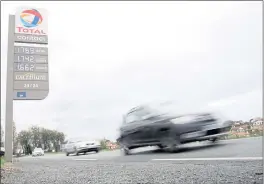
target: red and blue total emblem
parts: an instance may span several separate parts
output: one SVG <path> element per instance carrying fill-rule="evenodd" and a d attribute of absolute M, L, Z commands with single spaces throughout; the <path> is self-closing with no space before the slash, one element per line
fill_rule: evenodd
<path fill-rule="evenodd" d="M 43 19 L 41 14 L 35 9 L 31 9 L 29 10 L 25 10 L 21 13 L 20 18 L 20 19 L 22 23 L 25 27 L 30 28 L 36 27 L 42 23 Z"/>

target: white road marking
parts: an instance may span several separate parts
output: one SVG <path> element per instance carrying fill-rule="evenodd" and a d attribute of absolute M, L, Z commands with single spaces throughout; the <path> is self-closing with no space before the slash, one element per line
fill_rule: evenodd
<path fill-rule="evenodd" d="M 98 159 L 91 159 L 93 158 L 90 159 L 86 158 L 88 159 L 74 159 L 72 160 L 79 161 L 96 161 Z"/>
<path fill-rule="evenodd" d="M 221 158 L 221 157 L 219 158 L 172 158 L 156 159 L 152 159 L 152 161 L 211 161 L 226 160 L 226 161 L 231 160 L 263 160 L 263 157 L 229 157 L 223 158 L 225 157 Z"/>

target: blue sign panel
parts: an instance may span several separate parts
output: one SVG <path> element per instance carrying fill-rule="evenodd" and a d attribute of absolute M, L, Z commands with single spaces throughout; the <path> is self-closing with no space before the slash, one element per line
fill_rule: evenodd
<path fill-rule="evenodd" d="M 26 96 L 26 92 L 17 92 L 17 97 L 19 97 L 22 98 L 20 97 L 25 98 Z"/>

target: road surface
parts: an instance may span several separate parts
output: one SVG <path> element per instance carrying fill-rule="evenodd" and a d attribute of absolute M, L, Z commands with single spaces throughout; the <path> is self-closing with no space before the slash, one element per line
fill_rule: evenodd
<path fill-rule="evenodd" d="M 32 183 L 77 184 L 87 183 L 96 184 L 169 184 L 181 183 L 185 184 L 192 183 L 203 183 L 210 184 L 221 183 L 262 184 L 263 180 L 262 137 L 254 138 L 242 139 L 223 141 L 217 144 L 205 143 L 194 143 L 182 146 L 179 153 L 172 154 L 163 152 L 155 148 L 143 148 L 134 150 L 132 155 L 126 156 L 122 156 L 119 151 L 109 151 L 101 152 L 97 154 L 93 153 L 85 155 L 67 157 L 63 154 L 47 154 L 43 157 L 23 157 L 13 164 L 13 171 L 5 171 L 2 183 L 9 184 L 34 184 Z"/>

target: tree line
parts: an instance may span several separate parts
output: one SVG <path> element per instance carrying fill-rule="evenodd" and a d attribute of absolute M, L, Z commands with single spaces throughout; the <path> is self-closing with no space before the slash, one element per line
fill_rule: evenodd
<path fill-rule="evenodd" d="M 42 148 L 46 151 L 50 153 L 53 149 L 56 152 L 60 151 L 60 146 L 64 143 L 65 139 L 65 134 L 56 130 L 53 130 L 42 127 L 36 126 L 32 126 L 27 130 L 23 130 L 13 136 L 14 140 L 13 145 L 20 146 L 25 154 L 31 154 L 33 150 L 35 147 Z M 14 146 L 14 150 L 18 149 Z"/>

